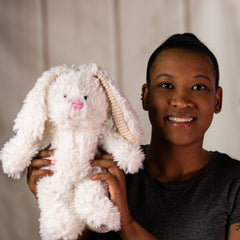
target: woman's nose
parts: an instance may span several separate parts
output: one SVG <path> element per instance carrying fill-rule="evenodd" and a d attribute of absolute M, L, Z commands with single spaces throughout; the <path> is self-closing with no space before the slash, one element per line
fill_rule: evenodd
<path fill-rule="evenodd" d="M 170 105 L 174 107 L 181 108 L 192 107 L 193 105 L 193 103 L 190 97 L 186 91 L 182 90 L 183 91 L 180 91 L 173 95 L 171 99 Z"/>

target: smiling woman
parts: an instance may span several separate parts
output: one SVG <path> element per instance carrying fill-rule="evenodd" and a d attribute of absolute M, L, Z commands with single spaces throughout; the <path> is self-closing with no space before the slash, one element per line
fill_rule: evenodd
<path fill-rule="evenodd" d="M 217 61 L 211 51 L 192 34 L 178 34 L 171 37 L 156 50 L 150 58 L 147 70 L 147 83 L 142 86 L 142 101 L 143 109 L 147 111 L 152 127 L 151 143 L 142 147 L 146 155 L 143 169 L 132 175 L 123 175 L 114 162 L 112 156 L 104 153 L 91 161 L 91 165 L 106 168 L 106 172 L 101 175 L 96 175 L 90 180 L 97 181 L 101 180 L 107 182 L 109 186 L 109 195 L 114 204 L 118 206 L 121 216 L 121 228 L 120 232 L 95 233 L 90 237 L 84 239 L 108 240 L 112 239 L 145 240 L 174 240 L 178 239 L 191 240 L 235 240 L 240 239 L 240 232 L 239 228 L 240 222 L 240 162 L 223 153 L 206 151 L 202 146 L 205 133 L 211 124 L 214 114 L 221 112 L 222 98 L 222 89 L 219 85 L 219 74 Z M 30 167 L 29 186 L 35 192 L 37 178 L 42 177 L 45 173 L 33 169 L 40 164 L 46 164 L 43 159 L 35 159 Z"/>
<path fill-rule="evenodd" d="M 178 144 L 184 144 L 184 139 L 190 140 L 201 145 L 206 131 L 209 127 L 212 121 L 213 115 L 221 110 L 222 95 L 222 91 L 221 87 L 215 88 L 215 74 L 210 59 L 207 55 L 183 49 L 166 49 L 159 53 L 154 62 L 150 70 L 150 83 L 143 86 L 144 105 L 146 110 L 148 110 L 150 120 L 153 127 L 160 130 L 155 132 L 152 136 L 163 140 L 178 139 Z"/>

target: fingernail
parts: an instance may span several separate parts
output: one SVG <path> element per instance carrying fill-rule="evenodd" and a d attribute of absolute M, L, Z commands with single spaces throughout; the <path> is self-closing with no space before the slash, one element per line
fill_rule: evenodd
<path fill-rule="evenodd" d="M 51 164 L 54 165 L 57 163 L 57 160 L 51 160 Z"/>

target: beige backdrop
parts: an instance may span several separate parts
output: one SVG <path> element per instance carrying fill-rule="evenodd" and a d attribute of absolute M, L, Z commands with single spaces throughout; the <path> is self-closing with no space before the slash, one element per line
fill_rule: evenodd
<path fill-rule="evenodd" d="M 64 63 L 69 64 L 80 64 L 94 61 L 106 69 L 118 82 L 119 86 L 131 102 L 139 115 L 144 133 L 143 143 L 148 143 L 150 135 L 150 128 L 146 113 L 141 109 L 140 96 L 140 89 L 145 80 L 145 71 L 148 58 L 152 51 L 168 36 L 174 33 L 189 31 L 198 35 L 214 52 L 219 61 L 221 76 L 221 84 L 224 89 L 224 100 L 222 113 L 216 116 L 214 124 L 210 129 L 205 142 L 205 148 L 225 152 L 236 158 L 240 158 L 240 93 L 239 69 L 240 63 L 240 5 L 239 0 L 92 0 L 0 0 L 0 148 L 12 135 L 13 121 L 22 104 L 24 98 L 42 72 L 52 66 Z M 36 201 L 28 189 L 25 176 L 19 181 L 14 181 L 8 178 L 0 172 L 0 238 L 4 240 L 39 240 L 38 229 L 38 207 Z"/>

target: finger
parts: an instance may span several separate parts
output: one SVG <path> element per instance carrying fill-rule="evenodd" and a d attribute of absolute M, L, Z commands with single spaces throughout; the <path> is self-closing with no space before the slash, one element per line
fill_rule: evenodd
<path fill-rule="evenodd" d="M 114 185 L 118 184 L 117 183 L 117 180 L 111 173 L 107 172 L 100 172 L 102 173 L 98 173 L 94 175 L 92 175 L 94 176 L 90 179 L 94 181 L 97 180 L 103 180 L 107 182 L 109 186 Z"/>
<path fill-rule="evenodd" d="M 38 152 L 38 154 L 34 157 L 37 158 L 45 158 L 50 157 L 54 155 L 54 150 L 45 150 Z"/>
<path fill-rule="evenodd" d="M 52 161 L 43 159 L 33 159 L 30 166 L 28 167 L 27 172 L 27 180 L 28 184 L 30 180 L 33 176 L 35 178 L 37 174 L 41 174 L 41 169 L 39 168 L 52 165 Z M 45 170 L 48 171 L 50 170 Z M 40 177 L 42 177 L 41 175 Z"/>
<path fill-rule="evenodd" d="M 113 175 L 118 179 L 124 178 L 124 173 L 123 175 L 122 169 L 121 171 L 113 160 L 112 155 L 106 155 L 108 159 L 100 159 L 94 160 L 91 162 L 91 166 L 93 167 L 98 166 L 96 167 L 101 167 L 107 169 L 109 173 L 110 172 Z"/>
<path fill-rule="evenodd" d="M 27 180 L 28 182 L 31 177 L 32 179 L 32 174 L 34 178 L 37 174 L 41 174 L 43 170 L 43 174 L 46 171 L 50 171 L 47 169 L 42 169 L 40 168 L 50 166 L 56 163 L 50 160 L 44 159 L 33 159 L 31 162 L 31 163 L 27 170 Z M 40 177 L 42 177 L 41 175 Z"/>
<path fill-rule="evenodd" d="M 50 170 L 46 169 L 42 169 L 38 170 L 32 171 L 31 178 L 33 181 L 34 182 L 36 182 L 40 179 L 47 176 L 52 176 L 53 174 L 54 173 Z"/>
<path fill-rule="evenodd" d="M 53 174 L 54 173 L 49 170 L 43 169 L 39 170 L 34 170 L 30 172 L 28 172 L 27 177 L 27 182 L 30 189 L 36 198 L 37 198 L 37 184 L 40 179 L 47 176 L 52 176 Z"/>
<path fill-rule="evenodd" d="M 41 168 L 41 167 L 53 165 L 53 164 L 56 162 L 51 160 L 45 159 L 33 159 L 31 162 L 30 166 L 28 167 L 33 168 Z"/>
<path fill-rule="evenodd" d="M 122 194 L 125 193 L 125 187 L 124 189 L 125 183 L 125 178 L 118 178 L 114 175 L 109 172 L 101 172 L 103 173 L 98 173 L 94 175 L 91 179 L 93 181 L 101 180 L 106 182 L 108 184 L 110 197 L 114 204 L 117 204 L 120 200 L 122 198 Z"/>
<path fill-rule="evenodd" d="M 36 170 L 33 169 L 27 172 L 27 182 L 29 183 L 34 182 L 32 183 L 36 183 L 36 181 L 39 181 L 37 180 L 43 177 L 48 176 L 54 175 L 52 174 L 54 173 L 50 170 L 46 169 L 40 169 Z"/>
<path fill-rule="evenodd" d="M 97 166 L 98 167 L 109 168 L 117 165 L 115 163 L 112 159 L 104 159 L 100 158 L 102 159 L 96 159 L 91 162 L 91 166 L 93 167 Z"/>
<path fill-rule="evenodd" d="M 106 159 L 113 160 L 113 156 L 110 154 L 96 154 L 94 159 Z"/>

